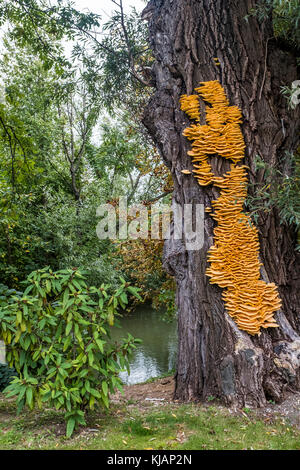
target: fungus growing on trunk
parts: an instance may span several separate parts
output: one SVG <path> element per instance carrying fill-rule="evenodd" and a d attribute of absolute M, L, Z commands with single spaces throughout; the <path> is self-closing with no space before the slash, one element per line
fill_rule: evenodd
<path fill-rule="evenodd" d="M 209 283 L 216 284 L 225 289 L 223 296 L 226 309 L 239 328 L 253 335 L 261 333 L 259 328 L 278 327 L 273 315 L 280 308 L 281 304 L 275 283 L 267 283 L 260 279 L 259 243 L 257 229 L 251 222 L 250 217 L 242 211 L 247 193 L 247 179 L 246 166 L 237 163 L 244 158 L 245 145 L 240 126 L 242 116 L 240 110 L 235 106 L 230 106 L 223 88 L 218 81 L 201 82 L 201 86 L 195 89 L 199 95 L 183 95 L 180 100 L 181 109 L 187 113 L 189 117 L 197 122 L 184 130 L 183 134 L 192 142 L 192 148 L 188 153 L 192 158 L 194 168 L 193 172 L 199 184 L 203 186 L 213 184 L 220 189 L 220 197 L 212 202 L 213 211 L 210 215 L 219 223 L 214 230 L 214 245 L 208 250 L 208 259 L 210 266 L 205 273 L 211 278 Z M 232 161 L 230 168 L 222 177 L 215 176 L 209 161 L 210 155 L 217 155 Z M 206 125 L 200 125 L 199 96 L 208 104 L 206 108 Z"/>

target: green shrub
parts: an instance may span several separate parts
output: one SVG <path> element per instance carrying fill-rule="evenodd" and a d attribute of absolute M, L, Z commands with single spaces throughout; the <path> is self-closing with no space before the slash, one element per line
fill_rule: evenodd
<path fill-rule="evenodd" d="M 0 309 L 0 336 L 6 344 L 6 358 L 9 366 L 14 367 L 18 374 L 4 391 L 7 396 L 17 396 L 17 408 L 19 413 L 26 406 L 32 409 L 37 405 L 40 409 L 44 403 L 64 410 L 67 424 L 67 437 L 71 436 L 76 425 L 85 423 L 85 411 L 99 405 L 109 406 L 109 394 L 117 388 L 122 390 L 122 383 L 118 375 L 121 370 L 129 369 L 129 356 L 138 341 L 130 335 L 119 344 L 113 344 L 110 338 L 110 330 L 120 307 L 125 308 L 130 294 L 138 296 L 137 290 L 130 286 L 121 278 L 121 286 L 113 293 L 109 294 L 110 286 L 102 284 L 100 288 L 86 286 L 84 274 L 77 269 L 64 270 L 53 272 L 48 267 L 30 274 L 26 280 L 27 287 L 22 295 L 13 295 L 10 303 Z"/>

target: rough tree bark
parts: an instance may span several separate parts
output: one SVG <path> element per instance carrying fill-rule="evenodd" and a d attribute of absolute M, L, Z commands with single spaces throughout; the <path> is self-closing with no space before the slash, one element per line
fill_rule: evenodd
<path fill-rule="evenodd" d="M 296 60 L 293 52 L 275 40 L 270 20 L 260 25 L 256 18 L 244 19 L 251 8 L 255 7 L 255 0 L 151 0 L 141 16 L 149 22 L 149 37 L 155 60 L 152 73 L 156 89 L 146 110 L 143 120 L 159 149 L 166 164 L 172 172 L 174 183 L 174 200 L 178 203 L 204 203 L 207 207 L 219 194 L 211 187 L 200 187 L 192 175 L 181 174 L 182 169 L 192 169 L 191 159 L 187 154 L 190 145 L 182 135 L 182 130 L 190 124 L 186 116 L 179 108 L 179 99 L 182 93 L 191 94 L 200 81 L 219 80 L 226 92 L 231 105 L 237 105 L 243 112 L 242 130 L 247 148 L 244 163 L 250 167 L 249 180 L 258 182 L 263 176 L 263 172 L 256 172 L 254 158 L 257 154 L 266 162 L 283 168 L 286 151 L 293 152 L 299 144 L 299 109 L 290 113 L 279 88 L 296 80 Z M 227 405 L 246 406 L 263 406 L 269 398 L 279 402 L 288 390 L 299 390 L 300 384 L 300 299 L 298 294 L 300 286 L 299 264 L 295 250 L 296 235 L 294 228 L 281 225 L 275 209 L 268 215 L 261 215 L 258 225 L 261 249 L 262 279 L 277 284 L 283 304 L 282 309 L 275 316 L 280 328 L 263 330 L 260 336 L 252 336 L 238 329 L 225 310 L 221 296 L 222 288 L 210 284 L 205 272 L 207 266 L 207 250 L 213 243 L 214 222 L 209 214 L 205 215 L 205 245 L 200 251 L 187 251 L 184 242 L 170 239 L 165 245 L 164 264 L 167 271 L 175 276 L 177 284 L 178 325 L 179 343 L 175 393 L 175 398 L 182 400 L 204 400 L 209 396 L 221 397 Z M 218 159 L 213 163 L 219 174 L 223 174 L 227 166 Z M 215 57 L 219 58 L 220 66 L 215 66 Z"/>

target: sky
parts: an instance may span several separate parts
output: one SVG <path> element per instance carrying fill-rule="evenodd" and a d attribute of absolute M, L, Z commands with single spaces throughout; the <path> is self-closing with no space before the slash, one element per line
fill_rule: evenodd
<path fill-rule="evenodd" d="M 110 12 L 118 8 L 111 0 L 73 0 L 76 8 L 79 10 L 84 12 L 88 10 L 93 13 L 100 14 L 104 20 L 110 16 Z M 143 8 L 145 8 L 147 2 L 143 0 L 123 0 L 123 6 L 126 12 L 129 10 L 131 6 L 134 6 L 138 11 L 142 11 Z"/>

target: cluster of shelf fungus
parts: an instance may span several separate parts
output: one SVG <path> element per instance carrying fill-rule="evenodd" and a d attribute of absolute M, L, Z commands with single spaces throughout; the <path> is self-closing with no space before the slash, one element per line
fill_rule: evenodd
<path fill-rule="evenodd" d="M 212 208 L 206 209 L 217 222 L 214 232 L 214 245 L 208 250 L 208 259 L 210 266 L 206 272 L 212 284 L 216 284 L 225 289 L 223 294 L 226 310 L 236 323 L 238 327 L 252 335 L 260 334 L 260 328 L 278 327 L 273 314 L 282 306 L 275 283 L 267 283 L 260 279 L 259 243 L 257 229 L 251 222 L 249 216 L 242 211 L 247 193 L 247 166 L 238 164 L 244 157 L 245 144 L 240 126 L 242 119 L 240 110 L 235 106 L 230 106 L 223 88 L 218 81 L 201 82 L 200 87 L 194 90 L 198 93 L 188 96 L 183 94 L 180 99 L 181 109 L 196 122 L 182 132 L 192 143 L 192 148 L 188 153 L 192 158 L 194 168 L 193 172 L 200 185 L 205 186 L 212 184 L 220 189 L 220 195 L 217 200 L 212 201 Z M 209 162 L 209 156 L 218 155 L 231 161 L 230 170 L 221 177 L 215 175 Z M 199 94 L 206 103 L 206 125 L 200 125 L 200 107 Z"/>

